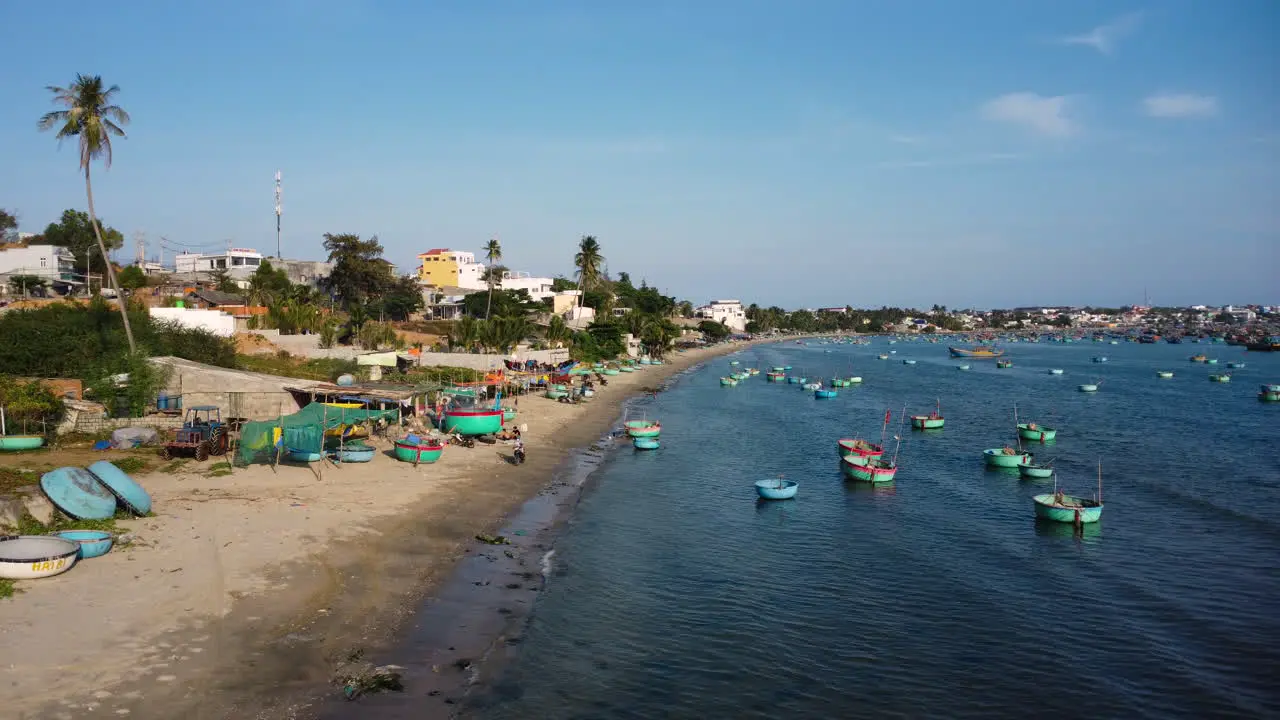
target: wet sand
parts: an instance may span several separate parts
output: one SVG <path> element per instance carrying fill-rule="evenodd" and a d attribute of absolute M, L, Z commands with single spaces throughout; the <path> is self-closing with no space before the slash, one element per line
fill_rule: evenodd
<path fill-rule="evenodd" d="M 575 498 L 584 472 L 564 464 L 573 449 L 590 446 L 616 421 L 625 400 L 704 360 L 742 348 L 740 343 L 671 355 L 668 364 L 612 377 L 591 402 L 576 407 L 536 397 L 521 397 L 519 423 L 527 424 L 528 462 L 513 466 L 509 446 L 479 444 L 473 449 L 449 448 L 438 464 L 415 467 L 380 454 L 372 464 L 325 469 L 321 479 L 310 466 L 254 467 L 212 478 L 193 462 L 190 472 L 139 477 L 156 500 L 156 516 L 127 522 L 135 542 L 55 578 L 21 584 L 22 594 L 0 604 L 0 678 L 6 718 L 305 718 L 328 712 L 340 689 L 328 686 L 336 660 L 360 649 L 375 663 L 397 662 L 394 651 L 409 637 L 424 665 L 405 675 L 441 674 L 430 658 L 479 661 L 529 609 L 540 585 L 538 564 L 566 502 Z M 470 616 L 476 596 L 455 591 L 468 583 L 477 564 L 493 565 L 485 575 L 526 589 L 488 617 Z M 441 679 L 439 710 L 446 713 L 466 683 L 445 686 L 468 675 L 463 661 L 451 678 Z M 506 529 L 512 531 L 511 547 L 478 543 L 473 536 Z M 422 625 L 420 611 L 429 596 L 433 621 Z M 548 493 L 546 501 L 525 502 L 540 493 Z M 517 536 L 513 522 L 530 528 Z M 419 677 L 413 691 L 428 687 Z"/>

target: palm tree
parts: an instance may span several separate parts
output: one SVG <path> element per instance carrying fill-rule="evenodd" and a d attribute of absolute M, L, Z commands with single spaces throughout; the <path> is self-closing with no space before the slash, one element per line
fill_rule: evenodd
<path fill-rule="evenodd" d="M 491 266 L 502 258 L 502 251 L 500 243 L 498 239 L 494 238 L 489 240 L 485 246 L 485 256 Z M 486 309 L 486 319 L 490 317 L 494 279 L 490 277 L 487 283 L 489 287 L 488 299 Z"/>
<path fill-rule="evenodd" d="M 578 252 L 575 256 L 574 263 L 577 269 L 580 289 L 583 294 L 591 287 L 598 282 L 601 276 L 601 269 L 606 259 L 600 254 L 600 246 L 595 236 L 587 235 L 581 238 Z M 582 294 L 579 294 L 579 300 L 581 303 Z"/>
<path fill-rule="evenodd" d="M 131 353 L 137 351 L 129 320 L 126 304 L 107 253 L 95 212 L 89 167 L 94 159 L 103 158 L 105 168 L 109 169 L 112 159 L 111 136 L 126 137 L 121 125 L 129 124 L 130 119 L 127 112 L 111 101 L 120 88 L 114 85 L 105 89 L 101 77 L 77 74 L 75 81 L 68 87 L 47 86 L 48 90 L 53 93 L 55 102 L 67 108 L 43 114 L 37 124 L 41 131 L 57 128 L 56 136 L 59 142 L 68 137 L 77 137 L 79 145 L 79 162 L 85 176 L 88 210 L 93 230 L 105 265 L 111 288 L 115 291 Z"/>

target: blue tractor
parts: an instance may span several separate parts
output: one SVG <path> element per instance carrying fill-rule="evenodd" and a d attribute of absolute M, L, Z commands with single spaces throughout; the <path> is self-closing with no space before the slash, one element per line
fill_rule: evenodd
<path fill-rule="evenodd" d="M 219 406 L 195 406 L 187 409 L 182 427 L 176 431 L 174 439 L 164 444 L 160 450 L 160 456 L 166 460 L 181 455 L 193 455 L 197 461 L 204 461 L 210 456 L 224 455 L 229 447 L 228 427 L 222 422 Z"/>

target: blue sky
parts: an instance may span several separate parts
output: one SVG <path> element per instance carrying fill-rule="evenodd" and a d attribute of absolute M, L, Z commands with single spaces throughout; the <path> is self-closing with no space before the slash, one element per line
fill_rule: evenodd
<path fill-rule="evenodd" d="M 261 0 L 217 3 L 129 2 L 108 10 L 90 3 L 5 3 L 0 9 L 6 40 L 0 125 L 0 206 L 19 212 L 25 231 L 39 231 L 66 207 L 85 207 L 74 150 L 35 130 L 35 120 L 51 107 L 45 85 L 69 83 L 77 72 L 98 74 L 123 88 L 119 101 L 134 117 L 110 171 L 94 176 L 98 212 L 120 230 L 193 246 L 236 245 L 274 251 L 273 176 L 283 171 L 285 256 L 318 259 L 323 232 L 376 234 L 402 268 L 431 246 L 477 251 L 490 236 L 502 240 L 509 267 L 541 274 L 569 273 L 576 240 L 588 232 L 600 238 L 609 267 L 696 301 L 725 296 L 784 306 L 1115 304 L 1141 302 L 1145 288 L 1154 303 L 1280 302 L 1280 82 L 1280 5 L 1271 0 L 1120 2 L 845 0 L 650 2 L 443 2 Z"/>

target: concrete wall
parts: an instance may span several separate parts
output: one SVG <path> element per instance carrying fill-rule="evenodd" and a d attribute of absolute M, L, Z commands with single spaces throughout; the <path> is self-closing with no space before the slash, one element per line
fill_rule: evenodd
<path fill-rule="evenodd" d="M 208 330 L 214 334 L 225 337 L 230 337 L 234 335 L 236 326 L 234 317 L 215 310 L 200 310 L 185 308 L 168 308 L 154 307 L 149 309 L 150 316 L 154 319 L 175 322 L 186 327 Z"/>
<path fill-rule="evenodd" d="M 91 416 L 83 412 L 75 421 L 73 425 L 65 430 L 60 427 L 59 434 L 68 431 L 87 433 L 94 433 L 129 427 L 150 427 L 155 428 L 159 431 L 174 429 L 182 426 L 183 419 L 182 415 L 157 415 L 140 418 L 107 418 Z"/>
<path fill-rule="evenodd" d="M 153 358 L 152 362 L 170 370 L 171 376 L 166 390 L 170 397 L 181 395 L 183 409 L 198 405 L 215 405 L 220 407 L 224 417 L 245 417 L 256 421 L 294 412 L 301 407 L 285 387 L 304 388 L 322 384 L 311 381 L 209 366 L 172 357 Z"/>

